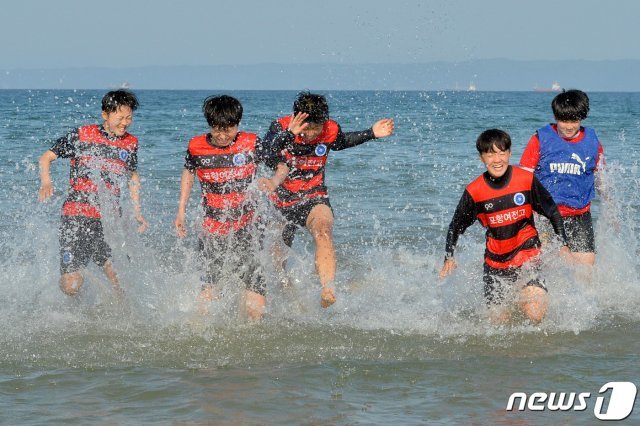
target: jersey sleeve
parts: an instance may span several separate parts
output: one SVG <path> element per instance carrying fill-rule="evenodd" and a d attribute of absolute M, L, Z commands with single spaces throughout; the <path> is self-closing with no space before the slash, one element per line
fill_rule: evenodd
<path fill-rule="evenodd" d="M 196 170 L 197 166 L 196 167 L 196 162 L 189 149 L 188 148 L 185 155 L 185 159 L 184 168 L 192 172 Z"/>
<path fill-rule="evenodd" d="M 350 132 L 343 132 L 339 125 L 338 127 L 338 134 L 335 141 L 331 146 L 331 149 L 337 151 L 357 146 L 371 140 L 375 138 L 372 128 L 360 131 Z"/>
<path fill-rule="evenodd" d="M 76 146 L 79 139 L 79 134 L 77 128 L 64 136 L 56 140 L 52 147 L 50 149 L 57 157 L 62 158 L 72 158 L 76 156 Z"/>
<path fill-rule="evenodd" d="M 275 169 L 278 163 L 283 163 L 286 161 L 283 151 L 286 145 L 295 141 L 295 135 L 289 131 L 285 130 L 278 121 L 271 122 L 271 124 L 269 129 L 263 138 L 262 142 L 265 158 L 265 164 L 270 168 Z"/>
<path fill-rule="evenodd" d="M 460 235 L 464 233 L 468 227 L 472 225 L 477 219 L 474 200 L 466 189 L 460 199 L 451 222 L 448 229 L 445 250 L 445 258 L 452 258 Z"/>
<path fill-rule="evenodd" d="M 539 162 L 540 158 L 540 145 L 539 138 L 536 132 L 530 139 L 521 157 L 519 165 L 525 169 L 533 172 L 536 168 Z"/>
<path fill-rule="evenodd" d="M 136 145 L 136 148 L 132 151 L 128 157 L 126 162 L 128 171 L 133 172 L 137 171 L 138 167 L 138 149 Z"/>

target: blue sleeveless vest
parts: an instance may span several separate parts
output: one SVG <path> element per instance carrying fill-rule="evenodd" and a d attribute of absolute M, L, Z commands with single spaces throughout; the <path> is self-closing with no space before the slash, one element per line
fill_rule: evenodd
<path fill-rule="evenodd" d="M 540 159 L 535 171 L 536 176 L 552 196 L 556 203 L 578 209 L 586 207 L 594 197 L 595 187 L 595 171 L 600 143 L 594 129 L 584 127 L 584 138 L 580 142 L 574 143 L 568 142 L 561 138 L 550 124 L 537 131 L 540 147 Z"/>

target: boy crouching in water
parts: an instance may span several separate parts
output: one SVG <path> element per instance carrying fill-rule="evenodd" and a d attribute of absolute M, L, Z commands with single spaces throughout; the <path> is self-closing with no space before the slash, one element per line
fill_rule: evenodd
<path fill-rule="evenodd" d="M 447 233 L 445 261 L 439 275 L 443 278 L 452 273 L 457 264 L 453 256 L 459 236 L 478 219 L 486 229 L 486 246 L 484 258 L 484 295 L 490 310 L 490 319 L 501 323 L 509 320 L 510 312 L 505 306 L 505 296 L 509 289 L 525 271 L 533 273 L 519 291 L 518 305 L 525 317 L 533 323 L 539 323 L 544 317 L 548 308 L 547 290 L 543 282 L 537 275 L 541 243 L 534 222 L 533 211 L 537 212 L 550 220 L 555 232 L 562 241 L 561 254 L 567 255 L 566 237 L 560 214 L 556 205 L 548 192 L 531 172 L 509 165 L 511 154 L 511 137 L 500 129 L 489 129 L 480 134 L 475 144 L 481 160 L 487 170 L 467 186 L 458 204 Z"/>
<path fill-rule="evenodd" d="M 249 195 L 249 186 L 255 178 L 258 164 L 268 160 L 270 151 L 254 133 L 238 132 L 243 110 L 241 103 L 233 97 L 223 95 L 206 98 L 203 107 L 203 112 L 210 128 L 210 132 L 192 138 L 189 143 L 181 179 L 181 192 L 175 224 L 178 236 L 183 239 L 186 235 L 185 218 L 188 201 L 196 175 L 201 185 L 203 206 L 205 212 L 199 244 L 200 255 L 206 264 L 206 281 L 202 288 L 199 298 L 204 303 L 218 297 L 217 288 L 225 270 L 238 274 L 246 286 L 244 297 L 246 313 L 251 320 L 261 320 L 266 304 L 265 283 L 258 257 L 262 232 L 256 212 L 257 205 Z M 275 190 L 287 174 L 276 173 L 271 179 L 260 178 L 258 184 L 261 190 L 268 192 Z"/>

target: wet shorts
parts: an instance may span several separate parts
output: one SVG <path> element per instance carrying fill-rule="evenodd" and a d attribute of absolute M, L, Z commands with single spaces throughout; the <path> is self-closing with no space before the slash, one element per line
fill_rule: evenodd
<path fill-rule="evenodd" d="M 506 295 L 512 286 L 524 272 L 522 267 L 501 269 L 494 268 L 484 263 L 484 272 L 483 276 L 484 288 L 484 296 L 488 305 L 499 305 L 504 303 Z M 526 272 L 531 275 L 523 287 L 534 286 L 541 288 L 546 292 L 547 290 L 543 280 L 537 276 L 539 271 L 538 266 L 531 265 L 526 267 Z"/>
<path fill-rule="evenodd" d="M 564 216 L 563 221 L 569 249 L 573 252 L 584 252 L 595 253 L 595 241 L 591 212 L 587 211 L 586 213 L 576 216 Z"/>
<path fill-rule="evenodd" d="M 79 216 L 62 216 L 59 235 L 60 251 L 60 269 L 62 274 L 75 272 L 87 266 L 90 260 L 93 260 L 98 266 L 102 267 L 111 257 L 111 249 L 104 239 L 104 235 L 102 223 L 100 219 L 91 218 Z"/>
<path fill-rule="evenodd" d="M 228 236 L 215 236 L 207 234 L 201 236 L 198 242 L 200 261 L 205 264 L 205 275 L 202 280 L 209 286 L 217 285 L 222 278 L 234 275 L 238 276 L 245 285 L 246 289 L 264 296 L 266 292 L 266 285 L 258 254 L 262 247 L 262 230 L 255 227 L 246 228 Z"/>
<path fill-rule="evenodd" d="M 315 198 L 302 202 L 286 208 L 278 209 L 285 218 L 287 222 L 283 230 L 282 237 L 287 246 L 291 247 L 294 240 L 296 229 L 306 227 L 306 221 L 312 209 L 317 205 L 323 204 L 328 206 L 332 211 L 332 208 L 328 198 Z"/>

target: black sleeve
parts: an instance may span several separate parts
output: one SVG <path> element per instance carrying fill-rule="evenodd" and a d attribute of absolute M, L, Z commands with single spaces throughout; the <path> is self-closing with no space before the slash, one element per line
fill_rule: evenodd
<path fill-rule="evenodd" d="M 196 163 L 193 157 L 189 151 L 188 148 L 185 157 L 185 161 L 184 168 L 192 172 L 195 171 L 196 167 Z"/>
<path fill-rule="evenodd" d="M 531 201 L 533 210 L 549 219 L 555 232 L 561 240 L 563 245 L 566 245 L 567 240 L 562 218 L 555 202 L 550 194 L 535 176 L 533 178 L 531 193 Z"/>
<path fill-rule="evenodd" d="M 126 162 L 127 164 L 127 168 L 130 172 L 134 172 L 137 171 L 138 163 L 138 158 L 137 156 L 138 152 L 137 147 L 128 157 Z"/>
<path fill-rule="evenodd" d="M 372 128 L 366 130 L 353 132 L 342 132 L 342 130 L 339 126 L 338 135 L 335 142 L 331 145 L 331 149 L 337 151 L 357 146 L 371 140 L 375 138 Z"/>
<path fill-rule="evenodd" d="M 269 129 L 261 142 L 263 153 L 262 153 L 265 164 L 274 170 L 279 162 L 285 163 L 285 159 L 282 152 L 286 144 L 292 143 L 295 139 L 295 135 L 289 131 L 282 128 L 281 124 L 275 120 L 271 124 Z"/>
<path fill-rule="evenodd" d="M 78 129 L 74 129 L 66 135 L 56 140 L 56 141 L 50 149 L 57 157 L 62 158 L 71 158 L 75 157 L 76 153 L 76 145 L 79 139 Z"/>
<path fill-rule="evenodd" d="M 459 236 L 463 234 L 469 226 L 471 226 L 477 219 L 475 204 L 470 194 L 465 190 L 460 199 L 451 222 L 448 229 L 445 250 L 446 258 L 452 258 L 456 247 Z"/>
<path fill-rule="evenodd" d="M 270 158 L 275 154 L 270 151 L 271 146 L 263 141 L 265 140 L 257 136 L 256 143 L 256 157 L 255 159 L 256 163 L 269 163 Z"/>

